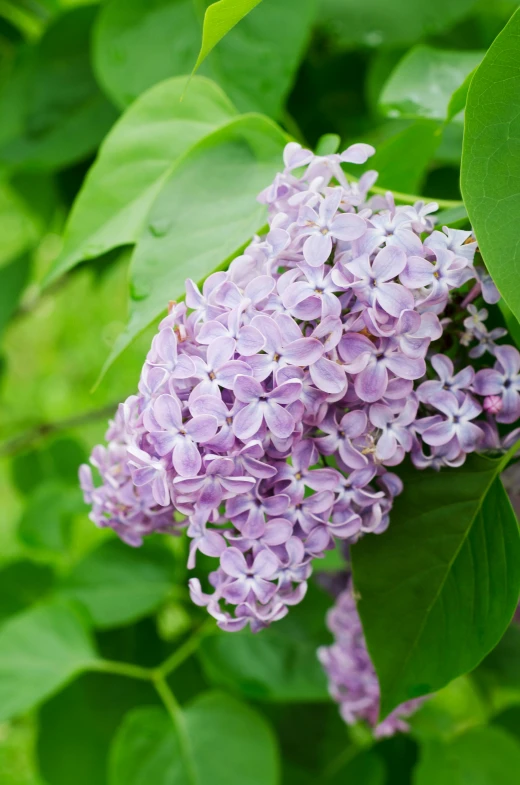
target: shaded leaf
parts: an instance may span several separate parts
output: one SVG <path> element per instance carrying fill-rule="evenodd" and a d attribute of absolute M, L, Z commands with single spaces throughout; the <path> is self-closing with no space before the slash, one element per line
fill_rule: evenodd
<path fill-rule="evenodd" d="M 152 3 L 143 3 L 139 0 L 112 0 L 103 6 L 96 26 L 94 40 L 94 65 L 100 82 L 107 93 L 118 105 L 125 107 L 144 91 L 161 80 L 187 74 L 192 70 L 200 45 L 202 18 L 193 0 L 156 0 Z M 309 35 L 313 17 L 314 0 L 264 0 L 259 7 L 228 33 L 203 64 L 202 72 L 220 85 L 240 111 L 262 111 L 274 117 L 279 116 Z M 183 100 L 189 99 L 192 86 L 190 82 Z"/>
<path fill-rule="evenodd" d="M 391 117 L 423 117 L 440 120 L 445 120 L 448 116 L 448 110 L 453 93 L 462 85 L 467 77 L 482 60 L 484 52 L 455 51 L 436 49 L 423 45 L 411 49 L 398 64 L 383 88 L 379 101 L 381 111 Z M 465 108 L 463 103 L 460 109 Z"/>
<path fill-rule="evenodd" d="M 428 34 L 435 34 L 450 28 L 457 20 L 462 18 L 474 6 L 474 0 L 439 0 L 434 4 L 429 0 L 402 0 L 398 3 L 389 3 L 385 0 L 366 0 L 362 3 L 352 0 L 320 0 L 320 22 L 330 33 L 337 45 L 348 48 L 361 45 L 372 47 L 413 43 Z"/>
<path fill-rule="evenodd" d="M 172 79 L 151 89 L 130 107 L 115 126 L 102 145 L 98 159 L 90 171 L 74 205 L 67 224 L 63 252 L 52 267 L 47 280 L 52 281 L 84 259 L 96 257 L 115 247 L 134 243 L 138 238 L 151 205 L 173 166 L 196 142 L 230 119 L 236 112 L 218 87 L 207 80 L 198 77 L 193 79 L 189 94 L 180 102 L 185 80 L 180 78 Z"/>
<path fill-rule="evenodd" d="M 95 660 L 95 653 L 89 636 L 80 617 L 72 608 L 59 604 L 50 604 L 37 607 L 12 618 L 0 628 L 0 719 L 4 720 L 28 710 L 55 692 Z"/>
<path fill-rule="evenodd" d="M 516 227 L 520 210 L 520 12 L 518 9 L 491 46 L 471 82 L 468 93 L 465 117 L 465 129 L 461 175 L 461 188 L 470 220 L 475 231 L 481 252 L 491 275 L 514 315 L 520 320 L 520 252 Z"/>
<path fill-rule="evenodd" d="M 30 547 L 47 551 L 61 552 L 67 548 L 70 542 L 71 526 L 74 515 L 83 510 L 82 495 L 78 488 L 70 488 L 56 479 L 47 481 L 37 487 L 30 495 L 18 526 L 18 534 L 21 541 Z"/>
<path fill-rule="evenodd" d="M 330 637 L 324 625 L 325 614 L 331 603 L 330 598 L 315 587 L 310 588 L 309 593 L 300 606 L 296 606 L 286 618 L 256 635 L 247 630 L 231 635 L 224 633 L 205 638 L 199 648 L 198 654 L 207 677 L 213 684 L 237 691 L 249 698 L 273 701 L 316 701 L 328 699 L 326 677 L 316 655 L 318 646 L 329 642 Z"/>
<path fill-rule="evenodd" d="M 471 455 L 460 469 L 418 471 L 409 466 L 399 473 L 404 481 L 404 492 L 396 499 L 388 532 L 379 537 L 366 537 L 353 548 L 353 566 L 355 586 L 361 598 L 358 605 L 368 646 L 381 686 L 381 713 L 383 717 L 403 701 L 436 691 L 457 676 L 471 670 L 500 640 L 515 610 L 520 589 L 520 537 L 517 522 L 499 477 L 509 457 L 498 460 Z"/>
<path fill-rule="evenodd" d="M 423 746 L 419 764 L 415 772 L 414 785 L 467 785 L 516 785 L 520 768 L 520 744 L 507 732 L 499 728 L 487 727 L 472 730 L 459 736 L 450 744 L 431 742 Z"/>
<path fill-rule="evenodd" d="M 219 0 L 210 5 L 207 9 L 204 16 L 201 47 L 195 64 L 193 68 L 193 73 L 197 70 L 211 51 L 227 33 L 245 17 L 262 0 Z"/>
<path fill-rule="evenodd" d="M 30 256 L 25 254 L 14 260 L 8 264 L 0 268 L 0 334 L 4 329 L 15 312 L 24 289 L 28 281 L 30 270 Z"/>
<path fill-rule="evenodd" d="M 37 748 L 39 767 L 47 785 L 107 785 L 107 769 L 110 747 L 117 730 L 127 712 L 140 705 L 151 706 L 160 701 L 151 683 L 105 674 L 83 674 L 44 704 L 39 713 Z"/>
<path fill-rule="evenodd" d="M 11 167 L 58 168 L 85 157 L 95 149 L 116 118 L 115 110 L 99 91 L 90 67 L 89 50 L 90 29 L 96 12 L 95 7 L 76 8 L 58 18 L 47 30 L 31 54 L 25 82 L 25 102 L 23 130 L 0 148 L 0 161 Z"/>
<path fill-rule="evenodd" d="M 379 174 L 377 182 L 379 186 L 406 193 L 419 193 L 429 165 L 433 159 L 441 140 L 440 124 L 434 121 L 426 120 L 418 120 L 395 135 L 390 137 L 377 146 L 375 155 L 369 159 L 364 168 L 376 170 Z"/>
<path fill-rule="evenodd" d="M 237 117 L 196 144 L 174 167 L 151 208 L 145 227 L 132 257 L 130 270 L 131 284 L 130 316 L 128 326 L 116 341 L 103 373 L 132 340 L 165 309 L 169 300 L 177 299 L 183 294 L 186 275 L 198 282 L 233 256 L 266 222 L 266 208 L 257 201 L 257 194 L 270 183 L 279 167 L 287 137 L 277 125 L 264 116 L 251 114 Z"/>
<path fill-rule="evenodd" d="M 27 560 L 22 560 L 8 564 L 0 570 L 0 622 L 7 618 L 20 612 L 43 598 L 51 588 L 54 582 L 54 576 L 53 571 L 50 567 Z"/>
<path fill-rule="evenodd" d="M 61 592 L 86 606 L 95 625 L 101 628 L 119 626 L 142 617 L 154 610 L 166 598 L 172 587 L 172 577 L 175 565 L 171 552 L 163 548 L 147 543 L 136 550 L 117 540 L 104 543 L 78 563 L 62 584 Z"/>
<path fill-rule="evenodd" d="M 155 785 L 245 785 L 275 785 L 279 782 L 278 767 L 278 756 L 275 739 L 268 724 L 257 712 L 233 698 L 219 693 L 207 693 L 200 696 L 182 712 L 181 719 L 185 732 L 181 738 L 170 717 L 161 709 L 138 709 L 129 713 L 125 719 L 114 742 L 110 766 L 109 785 L 143 785 L 152 781 Z"/>

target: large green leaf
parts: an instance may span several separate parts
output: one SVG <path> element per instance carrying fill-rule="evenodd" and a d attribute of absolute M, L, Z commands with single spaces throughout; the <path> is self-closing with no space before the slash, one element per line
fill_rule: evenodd
<path fill-rule="evenodd" d="M 97 658 L 90 639 L 81 619 L 74 610 L 62 604 L 50 604 L 35 608 L 10 619 L 0 629 L 0 719 L 4 720 L 28 710 L 49 696 L 91 664 Z"/>
<path fill-rule="evenodd" d="M 184 730 L 182 736 L 164 710 L 151 708 L 134 710 L 128 714 L 114 742 L 109 777 L 109 785 L 144 785 L 152 782 L 156 785 L 248 785 L 275 785 L 279 782 L 277 749 L 275 739 L 266 721 L 254 710 L 230 697 L 219 693 L 206 693 L 197 698 L 181 715 L 179 720 Z"/>
<path fill-rule="evenodd" d="M 459 19 L 466 15 L 475 3 L 475 0 L 437 0 L 436 4 L 429 0 L 401 0 L 391 3 L 386 0 L 366 0 L 362 2 L 355 0 L 320 0 L 320 21 L 342 47 L 355 47 L 361 45 L 374 47 L 378 46 L 413 43 L 428 34 L 435 34 L 449 28 Z"/>
<path fill-rule="evenodd" d="M 215 685 L 239 692 L 249 698 L 280 702 L 326 700 L 328 695 L 325 675 L 316 655 L 317 646 L 329 643 L 330 637 L 325 627 L 324 619 L 331 600 L 311 583 L 307 596 L 300 606 L 294 607 L 288 617 L 256 635 L 247 630 L 231 635 L 227 633 L 208 637 L 202 641 L 198 654 L 207 677 Z"/>
<path fill-rule="evenodd" d="M 23 63 L 24 78 L 18 86 L 12 100 L 19 101 L 19 90 L 25 90 L 25 103 L 22 132 L 0 147 L 0 161 L 6 165 L 40 168 L 58 168 L 83 158 L 94 151 L 116 118 L 116 112 L 97 87 L 90 65 L 89 50 L 90 31 L 95 14 L 95 7 L 71 9 L 50 26 L 31 54 L 28 67 Z M 18 78 L 17 70 L 12 77 Z"/>
<path fill-rule="evenodd" d="M 377 185 L 399 192 L 410 193 L 419 193 L 428 168 L 441 141 L 441 124 L 435 120 L 418 119 L 379 143 L 375 143 L 376 152 L 362 168 L 366 170 L 373 169 L 379 173 Z M 356 172 L 352 171 L 359 178 L 359 167 Z"/>
<path fill-rule="evenodd" d="M 116 341 L 105 369 L 153 319 L 166 309 L 168 301 L 183 295 L 185 277 L 200 281 L 234 254 L 266 223 L 266 209 L 257 202 L 257 195 L 272 179 L 279 168 L 283 149 L 288 139 L 277 125 L 264 116 L 252 114 L 240 116 L 201 140 L 175 165 L 149 212 L 147 223 L 137 244 L 131 263 L 131 296 L 129 325 Z"/>
<path fill-rule="evenodd" d="M 93 55 L 97 76 L 107 94 L 119 105 L 124 107 L 152 85 L 166 78 L 188 74 L 193 67 L 200 44 L 202 19 L 193 0 L 156 0 L 147 4 L 137 0 L 110 0 L 102 9 L 95 29 Z M 274 117 L 279 116 L 309 35 L 313 16 L 314 0 L 264 0 L 261 5 L 226 36 L 204 64 L 202 72 L 216 81 L 241 111 L 261 111 Z M 189 97 L 192 87 L 190 82 L 184 100 Z"/>
<path fill-rule="evenodd" d="M 63 252 L 49 273 L 48 280 L 54 279 L 84 259 L 96 257 L 115 247 L 134 243 L 138 238 L 151 205 L 173 166 L 194 144 L 235 115 L 235 110 L 220 89 L 206 79 L 197 77 L 192 80 L 189 94 L 180 102 L 186 80 L 177 77 L 152 88 L 129 108 L 104 141 L 98 159 L 92 168 L 74 205 L 66 228 Z"/>
<path fill-rule="evenodd" d="M 119 541 L 114 540 L 104 543 L 75 566 L 62 585 L 62 592 L 85 605 L 89 612 L 95 625 L 102 628 L 112 627 L 130 622 L 150 613 L 167 597 L 172 585 L 172 574 L 175 566 L 172 554 L 167 550 L 148 543 L 139 549 L 133 549 Z"/>
<path fill-rule="evenodd" d="M 193 71 L 197 70 L 212 50 L 233 27 L 261 2 L 261 0 L 219 0 L 210 5 L 207 9 L 204 16 L 201 47 Z"/>
<path fill-rule="evenodd" d="M 39 769 L 47 785 L 107 785 L 107 767 L 111 743 L 126 713 L 137 706 L 151 706 L 160 702 L 152 683 L 103 673 L 87 673 L 80 676 L 44 704 L 38 714 L 38 731 L 37 748 Z"/>
<path fill-rule="evenodd" d="M 498 642 L 508 625 L 517 603 L 520 590 L 520 537 L 515 516 L 499 477 L 507 459 L 495 460 L 472 455 L 460 469 L 418 471 L 410 467 L 401 471 L 405 491 L 396 499 L 388 532 L 381 536 L 366 537 L 352 549 L 355 586 L 360 595 L 359 609 L 369 650 L 378 674 L 381 688 L 381 715 L 385 716 L 402 701 L 438 690 L 455 677 L 472 669 Z"/>
<path fill-rule="evenodd" d="M 520 768 L 520 745 L 516 739 L 504 730 L 493 727 L 475 728 L 458 737 L 449 744 L 430 742 L 423 747 L 420 761 L 414 776 L 414 785 L 480 785 L 517 785 Z"/>
<path fill-rule="evenodd" d="M 448 113 L 448 107 L 453 94 L 463 83 L 466 78 L 482 60 L 483 52 L 441 50 L 429 46 L 419 45 L 408 52 L 395 68 L 384 87 L 379 102 L 382 112 L 391 117 L 423 117 L 445 121 Z"/>
<path fill-rule="evenodd" d="M 517 228 L 520 211 L 520 11 L 518 10 L 491 46 L 471 82 L 466 103 L 465 128 L 461 175 L 461 187 L 468 214 L 476 234 L 481 253 L 494 280 L 516 318 L 520 319 L 520 253 Z"/>

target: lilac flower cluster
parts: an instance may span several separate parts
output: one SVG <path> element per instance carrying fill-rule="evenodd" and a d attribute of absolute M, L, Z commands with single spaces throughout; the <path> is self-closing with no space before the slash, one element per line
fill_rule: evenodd
<path fill-rule="evenodd" d="M 484 314 L 472 305 L 477 295 L 496 300 L 496 291 L 484 272 L 472 266 L 476 245 L 470 232 L 433 228 L 434 203 L 396 206 L 391 195 L 367 199 L 376 174 L 367 171 L 357 183 L 348 183 L 340 163 L 364 163 L 374 150 L 368 145 L 355 144 L 340 155 L 318 156 L 291 142 L 284 151 L 285 168 L 259 197 L 269 212 L 269 233 L 254 240 L 226 271 L 209 275 L 201 290 L 188 280 L 185 303 L 173 304 L 160 325 L 143 368 L 138 393 L 123 403 L 108 435 L 109 447 L 94 449 L 92 461 L 103 481 L 95 488 L 89 467 L 81 468 L 82 485 L 96 524 L 113 528 L 127 542 L 136 546 L 149 531 L 172 531 L 186 525 L 190 544 L 189 567 L 193 569 L 198 551 L 219 561 L 206 593 L 197 577 L 190 580 L 191 599 L 208 610 L 224 630 L 259 629 L 282 617 L 304 597 L 313 559 L 322 557 L 339 540 L 353 542 L 366 533 L 382 533 L 388 525 L 393 498 L 402 491 L 401 482 L 391 470 L 409 453 L 417 468 L 461 465 L 472 450 L 504 448 L 497 423 L 512 423 L 520 414 L 520 355 L 515 348 L 495 344 L 502 334 L 485 331 Z M 464 325 L 466 343 L 474 338 L 497 358 L 494 369 L 456 368 L 447 353 L 431 351 L 430 342 L 442 342 L 459 328 L 443 312 L 469 280 L 477 281 L 466 299 L 469 310 Z M 176 524 L 173 511 L 185 519 Z"/>
<path fill-rule="evenodd" d="M 327 626 L 334 636 L 334 643 L 330 646 L 323 646 L 318 649 L 318 657 L 329 678 L 329 690 L 331 697 L 340 705 L 340 713 L 345 722 L 350 725 L 362 720 L 366 721 L 374 730 L 374 735 L 378 738 L 409 730 L 405 719 L 415 712 L 426 699 L 422 698 L 410 700 L 400 705 L 380 723 L 377 722 L 379 713 L 380 693 L 378 679 L 367 650 L 361 623 L 357 610 L 352 587 L 350 583 L 347 588 L 338 595 L 335 606 L 327 613 Z"/>

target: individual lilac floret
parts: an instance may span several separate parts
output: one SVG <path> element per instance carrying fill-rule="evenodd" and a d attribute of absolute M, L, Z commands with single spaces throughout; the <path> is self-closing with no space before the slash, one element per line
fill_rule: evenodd
<path fill-rule="evenodd" d="M 347 724 L 352 725 L 361 720 L 367 722 L 372 729 L 376 738 L 391 736 L 398 732 L 405 732 L 410 729 L 405 719 L 417 711 L 424 702 L 425 698 L 410 700 L 400 705 L 383 721 L 378 723 L 380 700 L 380 689 L 376 673 L 367 650 L 362 628 L 351 585 L 337 597 L 336 603 L 327 615 L 327 626 L 334 636 L 334 643 L 330 646 L 318 648 L 318 657 L 326 672 L 329 680 L 329 694 L 339 704 L 340 714 Z"/>

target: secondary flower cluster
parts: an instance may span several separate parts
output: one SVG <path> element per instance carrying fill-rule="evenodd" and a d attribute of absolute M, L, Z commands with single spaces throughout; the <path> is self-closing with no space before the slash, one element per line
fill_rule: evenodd
<path fill-rule="evenodd" d="M 113 528 L 127 543 L 137 546 L 150 531 L 171 531 L 186 526 L 190 544 L 189 568 L 194 568 L 197 550 L 219 561 L 209 578 L 213 592 L 204 592 L 197 577 L 189 581 L 192 599 L 211 613 L 223 629 L 260 628 L 281 617 L 304 597 L 313 559 L 319 558 L 339 540 L 354 541 L 366 533 L 380 533 L 388 526 L 393 497 L 402 491 L 400 479 L 390 471 L 409 453 L 417 468 L 460 465 L 475 449 L 501 449 L 503 445 L 496 423 L 512 423 L 520 414 L 520 354 L 512 347 L 495 345 L 503 333 L 488 332 L 473 301 L 478 294 L 496 302 L 496 290 L 484 272 L 472 266 L 476 245 L 469 232 L 433 229 L 434 204 L 395 207 L 391 194 L 366 200 L 376 175 L 368 171 L 357 184 L 347 182 L 340 163 L 363 163 L 374 150 L 367 145 L 354 145 L 342 154 L 320 157 L 291 142 L 284 152 L 285 169 L 259 197 L 269 208 L 269 231 L 232 262 L 228 271 L 211 274 L 200 289 L 187 280 L 185 304 L 172 304 L 154 339 L 142 371 L 138 394 L 122 404 L 108 434 L 108 448 L 96 447 L 91 458 L 103 481 L 95 488 L 89 467 L 81 467 L 81 482 L 96 524 Z M 431 341 L 443 344 L 458 327 L 443 315 L 453 293 L 471 279 L 477 280 L 466 300 L 469 309 L 462 344 L 478 339 L 473 356 L 491 352 L 496 358 L 495 368 L 476 371 L 470 366 L 456 369 L 447 354 L 432 352 Z"/>
<path fill-rule="evenodd" d="M 425 698 L 410 700 L 400 705 L 378 725 L 380 690 L 377 676 L 368 653 L 351 583 L 337 597 L 336 604 L 327 613 L 327 625 L 334 637 L 334 644 L 318 648 L 318 657 L 328 676 L 330 696 L 340 705 L 340 714 L 347 724 L 354 724 L 360 720 L 366 721 L 373 728 L 375 737 L 391 736 L 399 731 L 408 731 L 408 726 L 404 718 L 414 713 L 424 702 Z"/>

